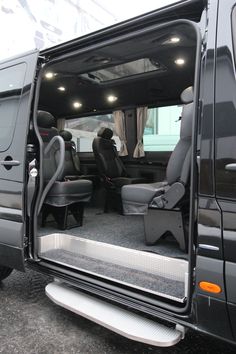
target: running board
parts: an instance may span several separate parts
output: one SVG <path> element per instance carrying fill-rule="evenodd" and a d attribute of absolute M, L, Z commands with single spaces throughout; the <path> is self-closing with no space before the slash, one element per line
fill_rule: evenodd
<path fill-rule="evenodd" d="M 80 292 L 57 281 L 48 284 L 45 289 L 47 295 L 54 303 L 103 326 L 127 338 L 154 346 L 167 347 L 177 344 L 180 340 L 184 338 L 184 327 L 177 325 L 176 328 L 170 328 L 163 325 L 142 317 L 141 316 L 120 308 L 116 306 Z"/>

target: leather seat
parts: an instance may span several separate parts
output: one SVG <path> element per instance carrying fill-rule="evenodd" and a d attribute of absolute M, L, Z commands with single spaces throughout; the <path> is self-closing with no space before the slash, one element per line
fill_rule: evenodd
<path fill-rule="evenodd" d="M 82 225 L 84 203 L 89 202 L 92 194 L 92 182 L 88 180 L 77 180 L 71 181 L 65 180 L 61 173 L 50 189 L 44 201 L 43 212 L 43 218 L 42 223 L 45 224 L 47 216 L 52 213 L 60 229 L 64 229 L 67 228 L 67 221 L 68 213 L 72 213 L 77 222 L 76 226 Z M 48 112 L 44 111 L 38 111 L 37 121 L 40 134 L 44 143 L 44 150 L 54 136 L 58 135 L 57 129 L 55 128 L 56 122 L 55 118 Z M 45 155 L 43 160 L 44 182 L 46 185 L 56 171 L 58 163 L 58 156 L 59 147 L 57 142 L 55 142 L 49 152 Z"/>
<path fill-rule="evenodd" d="M 189 190 L 188 186 L 191 162 L 192 125 L 193 113 L 193 87 L 189 87 L 181 93 L 181 100 L 184 104 L 182 112 L 180 134 L 180 138 L 173 151 L 168 162 L 166 173 L 166 181 L 147 184 L 140 184 L 125 186 L 122 189 L 122 193 L 123 211 L 125 215 L 147 215 L 151 209 L 162 210 L 176 211 L 180 210 L 181 214 L 183 207 L 186 211 L 186 205 L 187 197 Z M 164 220 L 165 226 L 161 227 L 162 231 L 168 231 L 168 227 L 171 227 L 174 231 L 178 226 L 176 225 L 171 225 L 171 218 L 174 214 L 170 212 L 164 215 L 169 218 Z M 146 240 L 148 244 L 152 244 L 163 235 L 158 234 L 154 235 L 146 235 Z M 186 248 L 185 236 L 178 236 L 178 241 L 182 249 Z M 156 218 L 157 222 L 156 228 L 160 222 L 160 218 L 158 221 L 158 215 L 156 212 L 151 221 L 152 222 Z M 179 228 L 184 229 L 184 225 L 180 225 Z M 158 214 L 164 216 L 163 212 Z"/>
<path fill-rule="evenodd" d="M 58 178 L 61 180 L 90 180 L 93 184 L 94 188 L 98 186 L 99 184 L 99 180 L 98 176 L 94 175 L 83 175 L 80 168 L 80 162 L 79 157 L 76 151 L 76 147 L 74 142 L 72 140 L 72 135 L 70 131 L 64 130 L 60 130 L 59 134 L 63 139 L 65 142 L 65 160 L 64 167 L 60 174 Z M 56 154 L 56 160 L 58 163 L 60 154 L 59 150 Z"/>
<path fill-rule="evenodd" d="M 121 189 L 124 185 L 129 185 L 135 183 L 141 183 L 145 181 L 143 178 L 133 178 L 128 176 L 126 169 L 123 163 L 118 155 L 114 140 L 112 139 L 113 133 L 112 129 L 107 128 L 103 127 L 98 131 L 96 139 L 94 138 L 92 146 L 98 170 L 103 182 L 106 192 L 104 211 L 108 211 L 108 207 L 112 200 L 114 206 L 114 199 L 117 204 L 121 203 L 120 197 Z"/>

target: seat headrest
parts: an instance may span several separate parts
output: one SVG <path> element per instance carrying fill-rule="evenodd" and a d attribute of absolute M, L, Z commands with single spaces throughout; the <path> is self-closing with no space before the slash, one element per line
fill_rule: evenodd
<path fill-rule="evenodd" d="M 56 120 L 54 116 L 50 113 L 46 111 L 43 111 L 39 110 L 37 114 L 37 123 L 40 128 L 47 128 L 45 129 L 51 128 L 56 126 Z"/>
<path fill-rule="evenodd" d="M 187 104 L 193 102 L 194 97 L 193 86 L 191 86 L 187 88 L 181 93 L 181 101 L 185 104 Z"/>
<path fill-rule="evenodd" d="M 71 132 L 70 132 L 66 130 L 61 130 L 59 133 L 59 134 L 64 140 L 64 141 L 68 142 L 71 141 L 72 137 L 72 136 Z"/>
<path fill-rule="evenodd" d="M 105 139 L 109 140 L 111 139 L 113 135 L 113 131 L 110 129 L 105 127 L 101 127 L 97 133 L 97 136 L 102 138 Z"/>

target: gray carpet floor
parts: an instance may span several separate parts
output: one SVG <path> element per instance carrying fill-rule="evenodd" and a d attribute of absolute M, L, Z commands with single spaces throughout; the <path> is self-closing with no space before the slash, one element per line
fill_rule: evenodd
<path fill-rule="evenodd" d="M 115 264 L 110 263 L 97 259 L 90 257 L 80 255 L 79 257 L 74 253 L 59 249 L 44 252 L 41 256 L 44 258 L 56 261 L 84 270 L 98 274 L 102 276 L 108 277 L 118 281 L 124 282 L 132 286 L 132 285 L 143 289 L 161 294 L 165 296 L 166 295 L 178 298 L 179 299 L 184 300 L 184 282 L 176 281 L 166 278 L 138 270 L 125 267 Z"/>
<path fill-rule="evenodd" d="M 144 223 L 142 216 L 124 216 L 114 212 L 104 214 L 103 211 L 96 208 L 85 208 L 83 227 L 76 227 L 63 231 L 58 230 L 52 219 L 48 221 L 46 227 L 40 229 L 40 236 L 48 234 L 60 232 L 86 239 L 102 242 L 128 248 L 150 252 L 165 256 L 186 259 L 187 255 L 179 249 L 178 242 L 171 236 L 161 239 L 153 246 L 146 246 L 145 241 Z M 65 263 L 69 265 L 120 281 L 152 291 L 182 299 L 184 298 L 184 283 L 133 269 L 128 268 L 89 257 L 85 256 L 80 256 L 64 250 L 57 249 L 46 252 L 41 256 L 48 259 Z M 70 224 L 74 222 L 71 216 Z"/>
<path fill-rule="evenodd" d="M 123 247 L 151 252 L 170 257 L 187 259 L 187 254 L 180 250 L 177 242 L 172 235 L 160 239 L 154 246 L 146 246 L 145 241 L 144 224 L 142 216 L 124 216 L 115 212 L 105 213 L 101 210 L 93 208 L 85 209 L 83 227 L 77 227 L 66 230 L 63 233 L 105 243 L 112 244 Z M 63 231 L 57 230 L 55 224 L 50 218 L 45 228 L 39 228 L 39 236 Z M 73 225 L 72 217 L 70 221 Z"/>

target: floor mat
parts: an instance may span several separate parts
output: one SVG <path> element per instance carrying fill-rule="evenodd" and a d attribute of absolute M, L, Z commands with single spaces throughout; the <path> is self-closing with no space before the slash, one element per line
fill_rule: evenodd
<path fill-rule="evenodd" d="M 108 263 L 101 260 L 85 256 L 59 249 L 42 252 L 41 257 L 71 266 L 103 276 L 121 282 L 128 284 L 147 291 L 161 295 L 174 300 L 184 301 L 184 283 L 182 282 L 152 274 L 135 269 L 128 268 L 117 264 Z"/>
<path fill-rule="evenodd" d="M 143 217 L 141 216 L 124 216 L 114 212 L 105 213 L 101 210 L 93 208 L 85 208 L 83 227 L 77 227 L 66 230 L 66 233 L 74 236 L 78 236 L 83 238 L 101 242 L 103 242 L 128 248 L 151 252 L 170 257 L 174 257 L 178 258 L 187 259 L 187 254 L 180 250 L 177 241 L 171 236 L 167 236 L 165 239 L 161 238 L 154 246 L 147 246 L 145 243 L 145 237 Z M 49 221 L 45 227 L 39 230 L 39 236 L 50 234 L 57 231 L 55 223 L 53 221 Z"/>

